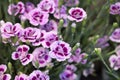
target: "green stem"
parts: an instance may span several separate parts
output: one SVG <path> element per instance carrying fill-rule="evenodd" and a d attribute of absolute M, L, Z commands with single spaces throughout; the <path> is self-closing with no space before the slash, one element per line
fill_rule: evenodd
<path fill-rule="evenodd" d="M 110 52 L 106 55 L 108 56 L 116 52 L 114 51 L 116 50 L 114 50 Z"/>
<path fill-rule="evenodd" d="M 99 56 L 103 63 L 110 73 L 112 72 L 112 71 L 107 64 L 103 58 L 101 54 L 101 50 L 99 49 L 95 49 L 95 53 Z"/>

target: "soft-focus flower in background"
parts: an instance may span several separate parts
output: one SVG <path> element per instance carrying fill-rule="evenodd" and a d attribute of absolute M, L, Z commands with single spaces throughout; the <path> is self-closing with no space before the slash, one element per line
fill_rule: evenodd
<path fill-rule="evenodd" d="M 62 19 L 60 18 L 67 19 L 67 7 L 63 5 L 62 5 L 60 9 L 58 7 L 56 10 L 54 14 L 54 17 L 57 19 Z"/>
<path fill-rule="evenodd" d="M 118 2 L 116 3 L 111 5 L 110 8 L 110 14 L 114 15 L 119 14 L 120 14 L 120 2 Z"/>
<path fill-rule="evenodd" d="M 86 64 L 87 63 L 87 59 L 86 58 L 88 55 L 85 53 L 81 53 L 81 49 L 79 47 L 77 50 L 76 48 L 75 54 L 71 55 L 71 56 L 68 60 L 68 62 L 72 63 L 73 62 L 77 63 Z"/>
<path fill-rule="evenodd" d="M 118 28 L 114 30 L 110 37 L 109 37 L 111 41 L 119 43 L 120 41 L 120 28 Z"/>
<path fill-rule="evenodd" d="M 114 69 L 115 70 L 116 70 L 120 69 L 120 56 L 116 55 L 111 55 L 109 59 L 110 65 L 110 67 Z"/>
<path fill-rule="evenodd" d="M 90 67 L 83 70 L 83 75 L 86 77 L 89 75 L 93 74 L 95 70 L 94 68 L 94 64 L 90 64 L 92 65 Z"/>
<path fill-rule="evenodd" d="M 66 67 L 63 71 L 59 76 L 61 80 L 76 80 L 77 78 L 77 76 L 74 72 L 78 69 L 73 65 L 66 65 Z"/>
<path fill-rule="evenodd" d="M 105 48 L 109 46 L 108 40 L 109 42 L 109 37 L 108 36 L 104 36 L 102 37 L 97 40 L 96 47 L 104 49 L 102 48 Z"/>
<path fill-rule="evenodd" d="M 47 24 L 40 26 L 41 31 L 42 30 L 45 30 L 47 32 L 53 31 L 57 32 L 58 26 L 57 22 L 54 20 L 50 20 Z"/>

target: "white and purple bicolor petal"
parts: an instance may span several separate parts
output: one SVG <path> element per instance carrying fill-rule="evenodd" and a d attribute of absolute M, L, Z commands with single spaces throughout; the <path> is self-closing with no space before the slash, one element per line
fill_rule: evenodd
<path fill-rule="evenodd" d="M 120 67 L 120 56 L 115 55 L 111 55 L 109 59 L 110 65 L 110 67 L 114 69 L 114 70 L 118 70 Z"/>
<path fill-rule="evenodd" d="M 31 63 L 33 59 L 33 55 L 31 54 L 27 54 L 26 56 L 20 59 L 20 63 L 21 61 L 22 65 L 26 65 L 30 63 L 30 61 Z"/>
<path fill-rule="evenodd" d="M 39 7 L 37 8 L 46 13 L 54 13 L 56 5 L 55 4 L 54 0 L 42 0 L 38 5 L 37 7 Z"/>
<path fill-rule="evenodd" d="M 116 28 L 118 29 L 115 29 L 109 38 L 111 41 L 115 42 L 120 43 L 120 28 Z"/>
<path fill-rule="evenodd" d="M 57 41 L 53 42 L 50 46 L 50 50 L 51 50 L 49 53 L 50 57 L 53 58 L 57 59 L 57 61 L 65 61 L 65 60 L 70 58 L 71 54 L 71 48 L 69 44 L 63 41 Z"/>
<path fill-rule="evenodd" d="M 25 5 L 25 12 L 23 14 L 19 15 L 19 18 L 22 19 L 20 20 L 24 22 L 25 20 L 29 19 L 29 15 L 28 15 L 30 11 L 34 9 L 35 7 L 35 5 L 34 4 L 30 2 L 26 2 Z"/>
<path fill-rule="evenodd" d="M 41 31 L 42 30 L 45 30 L 47 32 L 53 31 L 57 32 L 57 30 L 58 26 L 56 21 L 52 20 L 50 20 L 47 24 L 40 26 Z"/>
<path fill-rule="evenodd" d="M 6 72 L 7 68 L 7 66 L 3 64 L 1 64 L 0 67 L 0 73 L 2 73 Z"/>
<path fill-rule="evenodd" d="M 77 79 L 77 75 L 76 74 L 69 70 L 65 70 L 59 75 L 60 79 L 61 80 L 76 80 Z"/>
<path fill-rule="evenodd" d="M 43 67 L 47 66 L 49 62 L 50 64 L 51 60 L 51 57 L 48 55 L 49 51 L 48 49 L 41 47 L 37 48 L 33 51 L 32 55 L 33 53 L 33 58 L 32 63 L 36 68 Z"/>
<path fill-rule="evenodd" d="M 32 42 L 33 47 L 34 46 L 39 46 L 41 44 L 43 44 L 41 43 L 45 40 L 44 37 L 46 33 L 46 31 L 42 30 L 40 32 L 40 38 L 36 39 L 35 42 Z"/>
<path fill-rule="evenodd" d="M 11 75 L 9 74 L 5 74 L 6 70 L 7 70 L 7 66 L 3 64 L 1 64 L 0 67 L 0 80 L 10 80 L 11 79 Z"/>
<path fill-rule="evenodd" d="M 65 70 L 69 70 L 73 72 L 74 72 L 78 69 L 77 68 L 76 66 L 72 64 L 70 66 L 69 64 L 67 65 L 66 66 Z"/>
<path fill-rule="evenodd" d="M 29 76 L 28 80 L 50 80 L 49 76 L 48 75 L 44 73 L 39 70 L 34 70 Z"/>
<path fill-rule="evenodd" d="M 115 49 L 116 54 L 119 56 L 120 56 L 120 45 L 118 45 Z"/>
<path fill-rule="evenodd" d="M 21 45 L 17 47 L 16 51 L 12 53 L 12 59 L 14 60 L 18 60 L 19 59 L 22 64 L 22 65 L 26 65 L 32 61 L 33 57 L 33 55 L 32 54 L 28 54 L 29 48 L 29 46 L 25 45 Z"/>
<path fill-rule="evenodd" d="M 11 79 L 11 75 L 10 74 L 3 74 L 2 77 L 1 77 L 1 74 L 0 77 L 1 77 L 0 80 L 10 80 Z M 2 78 L 2 79 L 1 78 Z"/>
<path fill-rule="evenodd" d="M 29 12 L 29 18 L 28 18 L 31 24 L 35 26 L 42 25 L 44 25 L 48 22 L 49 14 L 39 10 L 39 9 L 36 8 L 32 10 Z"/>
<path fill-rule="evenodd" d="M 69 14 L 68 19 L 71 21 L 81 22 L 82 20 L 86 19 L 87 15 L 85 11 L 84 12 L 83 8 L 77 8 L 79 7 L 75 8 L 71 8 L 69 11 Z"/>
<path fill-rule="evenodd" d="M 36 28 L 33 28 L 29 27 L 25 29 L 24 28 L 22 35 L 23 36 L 19 39 L 23 42 L 27 42 L 27 41 L 31 42 L 35 42 L 36 40 L 40 38 L 40 30 Z"/>
<path fill-rule="evenodd" d="M 71 56 L 68 60 L 69 63 L 75 62 L 76 63 L 86 64 L 87 62 L 87 58 L 85 57 L 89 56 L 85 53 L 81 53 L 81 49 L 79 48 L 75 50 L 75 54 L 73 55 L 71 55 Z"/>
<path fill-rule="evenodd" d="M 120 14 L 120 2 L 118 2 L 116 3 L 111 5 L 110 8 L 110 14 L 114 15 L 119 14 Z"/>
<path fill-rule="evenodd" d="M 21 33 L 22 29 L 21 25 L 18 23 L 17 22 L 14 26 L 11 22 L 6 22 L 1 28 L 1 33 L 3 38 L 8 38 L 12 37 L 17 36 L 19 37 Z"/>
<path fill-rule="evenodd" d="M 16 75 L 14 80 L 28 80 L 28 76 L 25 74 L 19 74 L 21 75 Z"/>
<path fill-rule="evenodd" d="M 28 13 L 35 8 L 35 5 L 34 4 L 30 2 L 26 2 L 25 5 L 25 12 Z"/>
<path fill-rule="evenodd" d="M 19 1 L 16 5 L 14 4 L 10 4 L 8 8 L 8 11 L 9 15 L 13 15 L 16 16 L 17 14 L 21 14 L 25 12 L 25 10 L 24 3 L 20 2 Z"/>
<path fill-rule="evenodd" d="M 49 48 L 52 43 L 56 41 L 58 41 L 58 39 L 57 32 L 51 31 L 49 32 L 47 32 L 44 37 L 44 41 L 42 43 L 43 47 L 48 48 Z"/>

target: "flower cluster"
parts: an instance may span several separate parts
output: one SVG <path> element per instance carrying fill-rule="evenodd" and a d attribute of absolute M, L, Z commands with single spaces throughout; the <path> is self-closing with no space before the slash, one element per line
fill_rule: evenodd
<path fill-rule="evenodd" d="M 39 70 L 35 70 L 30 74 L 29 75 L 29 76 L 25 74 L 21 73 L 21 74 L 16 75 L 14 80 L 50 80 L 48 75 L 46 73 L 42 72 Z M 5 78 L 5 80 L 6 80 L 6 79 Z M 8 80 L 8 79 L 7 78 L 7 80 Z"/>
<path fill-rule="evenodd" d="M 13 60 L 18 60 L 22 63 L 18 65 L 22 65 L 24 67 L 28 66 L 26 65 L 31 65 L 30 62 L 32 63 L 32 68 L 33 66 L 38 69 L 36 70 L 31 70 L 34 72 L 28 74 L 21 71 L 16 72 L 15 75 L 14 80 L 50 80 L 50 78 L 47 74 L 47 73 L 41 71 L 51 71 L 52 67 L 57 65 L 56 62 L 59 63 L 65 62 L 68 63 L 67 60 L 69 59 L 71 65 L 66 65 L 66 67 L 64 71 L 60 74 L 60 79 L 63 80 L 73 80 L 77 79 L 77 74 L 76 76 L 75 72 L 77 69 L 74 64 L 73 66 L 71 62 L 75 62 L 77 64 L 81 63 L 84 64 L 87 62 L 86 55 L 88 54 L 84 53 L 80 54 L 81 52 L 82 51 L 78 48 L 75 52 L 75 56 L 74 53 L 72 56 L 72 49 L 71 44 L 70 44 L 63 39 L 64 35 L 58 34 L 63 31 L 61 30 L 67 28 L 68 24 L 69 21 L 73 21 L 80 22 L 86 19 L 87 15 L 84 9 L 83 8 L 75 7 L 79 2 L 79 0 L 65 0 L 62 6 L 59 4 L 59 0 L 41 0 L 37 5 L 37 6 L 30 2 L 23 3 L 21 1 L 15 4 L 10 4 L 8 7 L 8 13 L 9 15 L 13 15 L 13 17 L 18 17 L 18 19 L 20 19 L 21 24 L 19 23 L 3 22 L 5 23 L 0 22 L 0 29 L 1 35 L 3 42 L 7 45 L 6 43 L 10 44 L 11 48 L 13 52 L 12 52 L 11 56 Z M 10 74 L 5 74 L 3 73 L 7 70 L 5 65 L 0 65 L 0 80 L 10 80 L 11 78 Z M 8 67 L 12 70 L 12 65 Z M 68 8 L 71 7 L 74 6 L 73 8 Z M 63 26 L 67 26 L 65 27 L 63 29 Z M 26 25 L 25 23 L 27 23 L 27 27 Z M 75 60 L 78 59 L 80 60 Z"/>

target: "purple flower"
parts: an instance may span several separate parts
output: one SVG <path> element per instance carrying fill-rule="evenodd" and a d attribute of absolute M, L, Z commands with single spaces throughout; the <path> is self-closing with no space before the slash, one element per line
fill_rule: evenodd
<path fill-rule="evenodd" d="M 35 28 L 27 27 L 27 28 L 23 30 L 22 35 L 22 37 L 20 38 L 22 42 L 27 42 L 27 41 L 31 42 L 35 42 L 36 40 L 40 38 L 41 33 L 39 29 Z"/>
<path fill-rule="evenodd" d="M 53 0 L 55 4 L 55 8 L 57 8 L 59 5 L 59 0 Z"/>
<path fill-rule="evenodd" d="M 50 80 L 49 76 L 48 75 L 44 73 L 39 70 L 34 70 L 29 76 L 28 80 Z"/>
<path fill-rule="evenodd" d="M 105 48 L 109 46 L 108 39 L 109 41 L 109 37 L 108 36 L 104 36 L 104 37 L 98 39 L 96 45 L 96 47 L 104 49 L 102 48 Z"/>
<path fill-rule="evenodd" d="M 56 41 L 50 45 L 51 52 L 50 50 L 49 54 L 51 58 L 54 58 L 58 60 L 56 61 L 64 61 L 69 58 L 70 58 L 71 54 L 70 50 L 71 52 L 71 48 L 69 44 L 63 41 Z"/>
<path fill-rule="evenodd" d="M 76 74 L 69 70 L 65 70 L 59 75 L 60 79 L 61 80 L 76 80 L 77 79 L 77 75 Z"/>
<path fill-rule="evenodd" d="M 54 17 L 58 19 L 62 19 L 60 18 L 66 19 L 67 17 L 67 12 L 66 14 L 67 8 L 67 7 L 63 5 L 62 6 L 60 9 L 57 8 L 54 14 Z"/>
<path fill-rule="evenodd" d="M 120 2 L 118 2 L 116 3 L 111 5 L 110 8 L 110 14 L 114 15 L 119 14 L 120 14 Z"/>
<path fill-rule="evenodd" d="M 115 55 L 111 55 L 109 59 L 110 65 L 110 67 L 114 69 L 114 70 L 118 70 L 120 67 L 120 56 Z"/>
<path fill-rule="evenodd" d="M 1 33 L 3 38 L 10 38 L 16 36 L 18 36 L 18 38 L 20 34 L 22 29 L 21 25 L 18 23 L 17 22 L 14 26 L 11 22 L 8 22 L 4 24 L 1 28 Z"/>
<path fill-rule="evenodd" d="M 38 8 L 42 11 L 48 13 L 54 13 L 55 9 L 55 2 L 52 0 L 43 0 L 38 4 Z"/>
<path fill-rule="evenodd" d="M 44 41 L 42 43 L 43 47 L 49 48 L 52 43 L 56 41 L 58 41 L 58 37 L 56 32 L 50 31 L 52 32 L 47 32 L 44 37 Z"/>
<path fill-rule="evenodd" d="M 21 45 L 17 47 L 16 51 L 12 53 L 12 59 L 14 60 L 18 60 L 19 59 L 22 64 L 22 65 L 26 65 L 32 61 L 33 57 L 33 55 L 32 54 L 28 54 L 29 48 L 29 46 L 25 45 Z"/>
<path fill-rule="evenodd" d="M 48 14 L 44 12 L 39 10 L 39 9 L 36 8 L 32 10 L 29 12 L 29 18 L 28 18 L 31 24 L 35 26 L 42 25 L 44 25 L 48 22 L 49 14 Z"/>
<path fill-rule="evenodd" d="M 88 68 L 83 70 L 83 75 L 86 77 L 91 74 L 93 74 L 94 70 L 95 72 L 94 68 L 94 64 L 93 64 Z"/>
<path fill-rule="evenodd" d="M 58 26 L 56 21 L 52 20 L 50 20 L 47 24 L 40 26 L 40 29 L 45 30 L 47 32 L 53 31 L 57 32 L 57 30 Z"/>
<path fill-rule="evenodd" d="M 34 4 L 30 2 L 26 2 L 25 7 L 25 12 L 28 13 L 35 8 L 35 5 Z"/>
<path fill-rule="evenodd" d="M 43 43 L 44 39 L 45 41 L 44 37 L 46 33 L 44 30 L 41 30 L 40 33 L 40 37 L 39 38 L 34 41 L 36 42 L 32 42 L 33 47 L 34 46 L 38 46 Z"/>
<path fill-rule="evenodd" d="M 69 70 L 73 72 L 75 72 L 77 70 L 76 66 L 72 64 L 70 66 L 69 64 L 67 65 L 66 66 L 65 70 Z"/>
<path fill-rule="evenodd" d="M 75 6 L 79 4 L 79 0 L 64 0 L 66 6 L 70 7 Z"/>
<path fill-rule="evenodd" d="M 119 43 L 120 41 L 120 28 L 116 28 L 118 29 L 115 29 L 111 36 L 109 37 L 111 41 Z"/>
<path fill-rule="evenodd" d="M 12 15 L 17 16 L 15 15 L 20 14 L 24 13 L 25 9 L 24 4 L 22 2 L 18 2 L 15 6 L 15 4 L 10 4 L 8 8 L 8 11 L 9 15 Z"/>
<path fill-rule="evenodd" d="M 14 80 L 28 80 L 28 76 L 25 74 L 19 74 L 21 75 L 16 75 Z"/>
<path fill-rule="evenodd" d="M 34 9 L 35 7 L 35 5 L 34 4 L 30 2 L 26 2 L 25 7 L 25 12 L 18 17 L 22 20 L 20 21 L 26 21 L 24 20 L 29 19 L 29 15 L 28 15 L 30 11 Z"/>
<path fill-rule="evenodd" d="M 69 14 L 68 18 L 71 22 L 72 21 L 80 22 L 87 17 L 87 15 L 85 11 L 81 8 L 71 8 L 69 11 L 70 16 Z"/>
<path fill-rule="evenodd" d="M 32 64 L 37 68 L 41 67 L 45 67 L 47 65 L 49 65 L 47 64 L 51 62 L 51 59 L 48 54 L 49 52 L 49 50 L 42 47 L 38 47 L 40 48 L 36 48 L 33 52 L 32 55 L 33 53 L 33 57 Z"/>
<path fill-rule="evenodd" d="M 68 60 L 68 62 L 72 63 L 72 62 L 75 62 L 76 63 L 86 64 L 87 60 L 86 58 L 87 57 L 87 54 L 86 53 L 81 53 L 81 49 L 80 48 L 76 49 L 75 54 L 74 55 L 71 55 L 70 59 Z M 80 53 L 81 53 L 81 54 Z"/>
<path fill-rule="evenodd" d="M 120 56 L 120 45 L 118 46 L 117 46 L 115 50 L 116 54 Z"/>
<path fill-rule="evenodd" d="M 5 74 L 6 70 L 7 70 L 7 66 L 3 64 L 1 64 L 0 67 L 0 80 L 10 80 L 11 79 L 11 75 L 9 74 Z"/>

